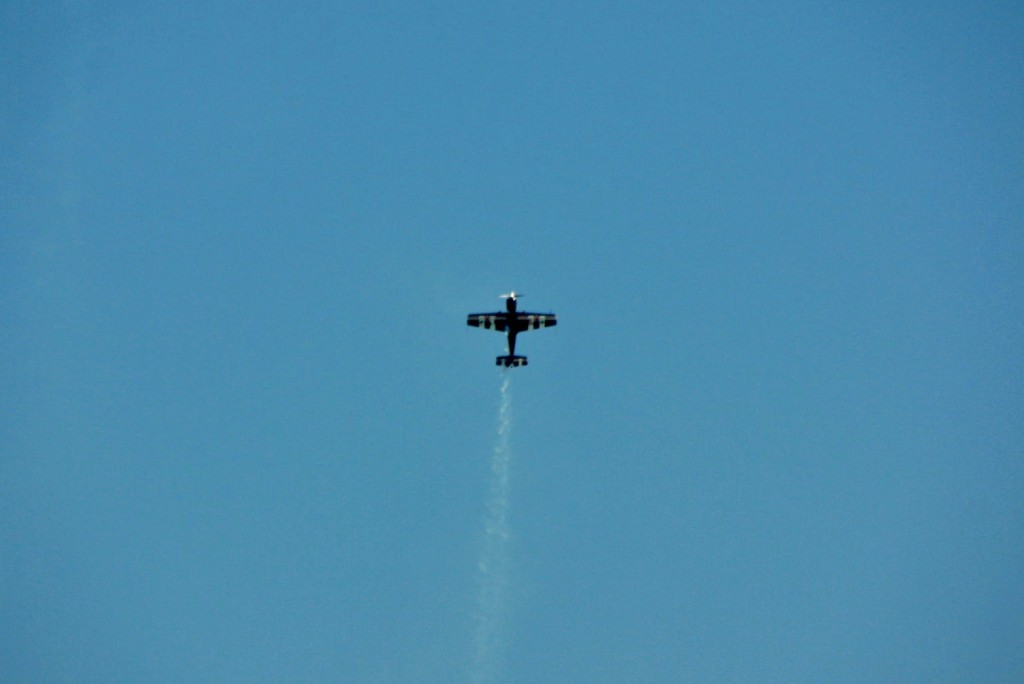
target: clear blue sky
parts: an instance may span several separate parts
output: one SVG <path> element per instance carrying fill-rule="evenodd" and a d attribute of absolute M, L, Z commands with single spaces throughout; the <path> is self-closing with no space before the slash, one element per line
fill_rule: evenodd
<path fill-rule="evenodd" d="M 509 619 L 500 682 L 1024 682 L 1024 10 L 1015 2 L 806 3 L 551 2 L 218 3 L 94 2 L 6 2 L 0 11 L 0 681 L 10 682 L 467 682 L 473 657 L 475 583 L 499 402 L 501 337 L 465 326 L 465 313 L 500 307 L 499 292 L 522 290 L 524 308 L 558 312 L 559 327 L 520 338 L 531 365 L 514 371 Z"/>

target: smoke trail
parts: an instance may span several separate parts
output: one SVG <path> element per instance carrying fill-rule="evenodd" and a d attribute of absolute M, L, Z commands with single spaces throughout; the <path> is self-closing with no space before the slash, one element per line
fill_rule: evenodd
<path fill-rule="evenodd" d="M 509 525 L 509 477 L 511 457 L 509 446 L 511 426 L 510 370 L 505 368 L 501 385 L 497 443 L 491 461 L 491 478 L 485 514 L 484 540 L 478 565 L 478 593 L 475 640 L 476 652 L 472 680 L 473 684 L 492 684 L 496 682 L 503 656 L 504 637 L 503 630 L 508 611 L 507 598 L 509 581 L 508 562 L 510 530 Z"/>

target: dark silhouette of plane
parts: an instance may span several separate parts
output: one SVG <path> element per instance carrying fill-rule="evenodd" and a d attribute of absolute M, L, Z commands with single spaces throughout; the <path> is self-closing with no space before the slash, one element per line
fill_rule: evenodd
<path fill-rule="evenodd" d="M 516 338 L 518 333 L 545 327 L 551 327 L 557 324 L 556 314 L 550 313 L 543 314 L 523 312 L 517 312 L 517 300 L 521 295 L 513 291 L 499 296 L 506 300 L 506 311 L 502 312 L 478 314 L 468 314 L 467 325 L 507 333 L 508 339 L 508 354 L 496 357 L 496 365 L 507 367 L 527 366 L 527 357 L 515 355 Z"/>

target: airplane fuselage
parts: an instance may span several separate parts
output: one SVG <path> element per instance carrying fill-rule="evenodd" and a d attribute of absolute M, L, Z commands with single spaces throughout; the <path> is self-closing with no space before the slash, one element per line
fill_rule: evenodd
<path fill-rule="evenodd" d="M 507 334 L 509 355 L 515 357 L 515 351 L 516 337 L 519 331 L 516 318 L 517 308 L 517 299 L 511 296 L 506 299 L 506 308 L 509 315 L 509 320 Z"/>

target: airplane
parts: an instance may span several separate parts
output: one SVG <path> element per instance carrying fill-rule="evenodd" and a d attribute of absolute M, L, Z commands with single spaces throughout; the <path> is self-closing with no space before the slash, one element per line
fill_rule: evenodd
<path fill-rule="evenodd" d="M 527 366 L 527 357 L 515 355 L 516 338 L 519 333 L 544 327 L 551 327 L 557 324 L 556 314 L 550 313 L 539 314 L 517 311 L 517 299 L 523 295 L 513 291 L 498 297 L 506 300 L 506 312 L 475 314 L 468 314 L 467 325 L 474 327 L 479 327 L 500 332 L 507 332 L 508 340 L 508 354 L 496 357 L 496 365 L 507 367 Z"/>

